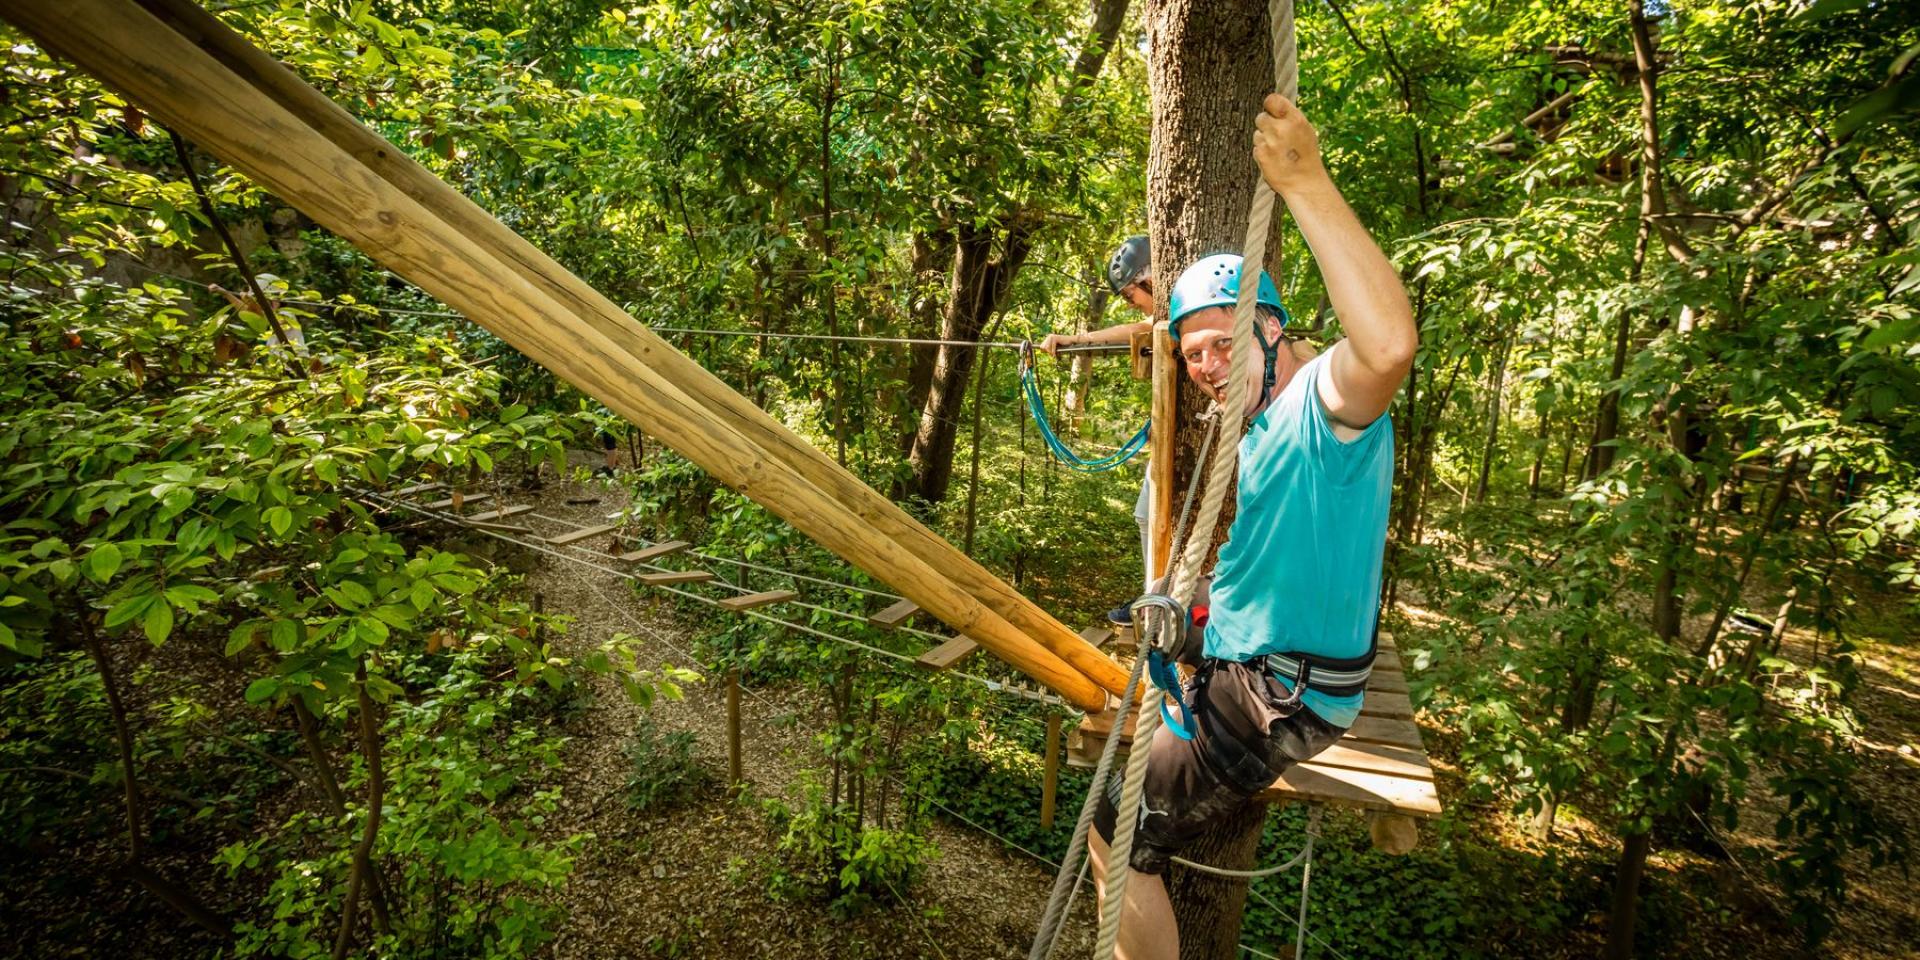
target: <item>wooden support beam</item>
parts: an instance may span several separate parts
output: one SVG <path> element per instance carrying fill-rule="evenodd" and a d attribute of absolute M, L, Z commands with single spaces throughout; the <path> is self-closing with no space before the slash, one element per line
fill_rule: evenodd
<path fill-rule="evenodd" d="M 910 599 L 904 599 L 867 618 L 869 625 L 890 629 L 896 629 L 921 608 Z"/>
<path fill-rule="evenodd" d="M 635 577 L 639 582 L 650 585 L 667 585 L 709 581 L 716 578 L 711 572 L 702 570 L 668 571 L 640 574 Z"/>
<path fill-rule="evenodd" d="M 1043 786 L 1040 815 L 1040 825 L 1042 830 L 1052 829 L 1056 811 L 1062 729 L 1061 717 L 1056 711 L 1048 714 L 1045 736 Z"/>
<path fill-rule="evenodd" d="M 794 590 L 774 590 L 743 595 L 719 600 L 719 606 L 732 611 L 740 611 L 796 599 L 799 594 Z"/>
<path fill-rule="evenodd" d="M 611 533 L 615 529 L 614 525 L 604 524 L 590 527 L 580 528 L 556 536 L 544 538 L 549 544 L 559 546 L 567 545 Z"/>
<path fill-rule="evenodd" d="M 727 669 L 726 701 L 729 773 L 729 790 L 738 791 L 743 783 L 743 769 L 740 697 L 740 672 L 737 667 Z"/>
<path fill-rule="evenodd" d="M 936 671 L 945 670 L 978 650 L 977 644 L 965 637 L 954 637 L 942 644 L 921 654 L 915 661 L 917 665 L 923 668 Z"/>
<path fill-rule="evenodd" d="M 691 545 L 685 541 L 674 540 L 658 543 L 653 546 L 621 554 L 618 559 L 625 562 L 640 563 L 677 553 L 685 550 Z"/>
<path fill-rule="evenodd" d="M 714 377 L 357 121 L 190 0 L 9 0 L 0 14 L 141 105 L 152 114 L 403 276 L 666 442 L 735 489 L 743 490 L 818 542 L 894 588 L 1083 709 L 1098 709 L 1127 679 L 1117 664 Z"/>
<path fill-rule="evenodd" d="M 1149 502 L 1149 556 L 1147 566 L 1152 579 L 1164 577 L 1168 571 L 1174 520 L 1173 513 L 1175 445 L 1175 431 L 1177 423 L 1177 394 L 1181 364 L 1176 356 L 1166 320 L 1153 325 L 1152 389 L 1149 434 L 1149 459 L 1147 472 L 1153 488 Z"/>

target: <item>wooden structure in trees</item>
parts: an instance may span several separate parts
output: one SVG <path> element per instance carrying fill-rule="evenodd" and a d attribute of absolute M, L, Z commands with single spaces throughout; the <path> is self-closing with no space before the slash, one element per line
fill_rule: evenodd
<path fill-rule="evenodd" d="M 631 563 L 643 563 L 684 551 L 690 547 L 689 542 L 677 540 L 661 542 L 649 547 L 621 554 L 617 557 L 620 561 Z"/>
<path fill-rule="evenodd" d="M 1111 659 L 685 356 L 190 0 L 11 0 L 0 14 L 200 145 L 388 267 L 659 438 L 718 478 L 1082 709 L 1100 709 L 1125 686 L 1126 674 Z"/>
<path fill-rule="evenodd" d="M 887 629 L 897 629 L 908 619 L 920 610 L 919 606 L 909 599 L 903 599 L 872 615 L 867 619 L 870 625 Z"/>
<path fill-rule="evenodd" d="M 964 637 L 955 637 L 942 644 L 925 652 L 915 661 L 918 666 L 934 671 L 945 670 L 977 651 L 978 646 Z"/>
<path fill-rule="evenodd" d="M 771 590 L 718 600 L 718 605 L 725 609 L 736 612 L 793 600 L 798 598 L 799 594 L 792 590 Z"/>

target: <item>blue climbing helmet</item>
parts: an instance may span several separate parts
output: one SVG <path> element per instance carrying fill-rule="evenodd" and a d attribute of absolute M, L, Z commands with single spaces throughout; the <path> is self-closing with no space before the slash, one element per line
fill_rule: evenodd
<path fill-rule="evenodd" d="M 1217 306 L 1231 307 L 1237 303 L 1243 258 L 1238 254 L 1223 253 L 1204 257 L 1187 268 L 1180 276 L 1169 294 L 1169 333 L 1178 347 L 1181 320 L 1201 310 Z M 1263 353 L 1265 366 L 1260 404 L 1265 405 L 1277 380 L 1276 366 L 1279 344 L 1267 341 L 1263 324 L 1255 322 L 1254 333 Z M 1271 308 L 1284 330 L 1290 321 L 1290 316 L 1281 302 L 1276 286 L 1267 272 L 1262 269 L 1256 294 L 1256 305 Z"/>

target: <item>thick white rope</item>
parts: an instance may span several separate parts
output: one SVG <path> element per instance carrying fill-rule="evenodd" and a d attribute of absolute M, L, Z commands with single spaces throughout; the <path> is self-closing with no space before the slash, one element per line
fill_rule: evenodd
<path fill-rule="evenodd" d="M 1257 176 L 1245 240 L 1232 333 L 1235 349 L 1232 354 L 1225 410 L 1214 425 L 1222 440 L 1213 451 L 1205 495 L 1184 550 L 1173 568 L 1168 594 L 1186 608 L 1198 585 L 1225 496 L 1238 471 L 1239 437 L 1244 428 L 1253 359 L 1257 299 L 1276 197 L 1263 178 Z M 1107 867 L 1095 960 L 1113 960 L 1119 923 L 1123 910 L 1130 854 L 1153 736 L 1160 726 L 1159 710 L 1143 708 L 1127 766 Z M 1291 101 L 1297 94 L 1298 63 L 1292 0 L 1268 0 L 1276 89 Z M 1185 630 L 1185 623 L 1161 624 L 1163 630 Z M 1142 630 L 1142 657 L 1145 653 L 1146 631 Z M 1155 621 L 1172 619 L 1160 614 Z M 1105 788 L 1097 780 L 1094 790 Z"/>

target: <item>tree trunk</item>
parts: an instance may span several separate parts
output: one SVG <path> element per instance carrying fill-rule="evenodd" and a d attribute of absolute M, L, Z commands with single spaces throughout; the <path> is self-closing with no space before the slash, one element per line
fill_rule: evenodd
<path fill-rule="evenodd" d="M 1091 386 L 1093 355 L 1089 352 L 1077 352 L 1070 354 L 1069 370 L 1064 403 L 1064 415 L 1070 427 L 1077 428 L 1085 412 L 1087 393 Z M 1100 276 L 1097 268 L 1089 272 L 1089 295 L 1087 309 L 1077 329 L 1083 333 L 1100 328 L 1112 295 Z"/>
<path fill-rule="evenodd" d="M 1030 251 L 1031 233 L 1027 224 L 1017 224 L 1008 229 L 995 258 L 996 230 L 968 224 L 958 228 L 950 289 L 941 332 L 941 340 L 977 342 L 984 327 L 1002 305 L 1014 277 Z M 911 453 L 914 481 L 913 492 L 928 503 L 944 501 L 951 479 L 952 459 L 960 414 L 978 347 L 949 343 L 939 346 L 929 391 Z"/>
<path fill-rule="evenodd" d="M 1617 866 L 1608 925 L 1609 933 L 1605 955 L 1608 960 L 1632 960 L 1640 880 L 1650 850 L 1651 832 L 1642 831 L 1625 836 Z"/>
<path fill-rule="evenodd" d="M 1501 346 L 1496 365 L 1490 375 L 1488 383 L 1490 391 L 1487 434 L 1476 482 L 1471 499 L 1474 504 L 1484 503 L 1488 492 L 1491 464 L 1497 455 L 1505 376 L 1512 345 L 1511 338 L 1507 338 Z"/>
<path fill-rule="evenodd" d="M 938 336 L 943 301 L 938 294 L 939 284 L 951 268 L 954 252 L 953 233 L 943 230 L 916 233 L 912 242 L 911 263 L 913 288 L 909 318 L 909 338 L 932 339 Z M 899 453 L 903 457 L 911 455 L 920 411 L 924 409 L 931 387 L 938 350 L 935 346 L 921 344 L 911 347 L 911 359 L 907 379 L 907 403 L 903 413 Z M 895 499 L 902 499 L 909 491 L 904 488 L 896 491 Z"/>
<path fill-rule="evenodd" d="M 1199 256 L 1216 251 L 1238 249 L 1244 244 L 1248 212 L 1258 175 L 1249 147 L 1253 121 L 1274 81 L 1267 4 L 1248 0 L 1169 0 L 1151 7 L 1147 16 L 1149 85 L 1152 92 L 1152 143 L 1147 174 L 1150 229 L 1157 278 L 1155 318 L 1163 318 L 1172 281 Z M 1247 882 L 1203 876 L 1176 869 L 1169 877 L 1169 890 L 1181 934 L 1181 957 L 1223 959 L 1236 957 Z M 1189 849 L 1189 858 L 1216 866 L 1243 867 L 1250 865 L 1267 811 L 1264 804 L 1253 804 L 1207 831 Z M 1207 403 L 1197 390 L 1187 389 L 1182 377 L 1176 405 L 1173 499 L 1179 501 L 1194 470 L 1204 432 L 1195 419 Z M 1234 515 L 1229 498 L 1214 530 L 1190 532 L 1221 543 Z M 1279 277 L 1277 235 L 1285 218 L 1275 216 L 1267 266 Z"/>

